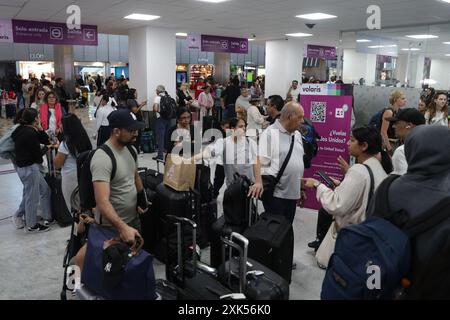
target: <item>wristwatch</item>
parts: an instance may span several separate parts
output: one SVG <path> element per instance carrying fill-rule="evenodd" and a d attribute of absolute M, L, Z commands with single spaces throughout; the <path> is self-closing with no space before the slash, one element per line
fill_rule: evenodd
<path fill-rule="evenodd" d="M 313 185 L 314 187 L 315 189 L 316 187 L 316 190 L 321 183 L 320 181 L 316 181 L 316 183 L 315 181 Z"/>

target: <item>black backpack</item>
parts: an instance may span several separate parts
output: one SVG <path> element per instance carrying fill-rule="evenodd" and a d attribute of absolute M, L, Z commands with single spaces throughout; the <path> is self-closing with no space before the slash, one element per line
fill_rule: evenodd
<path fill-rule="evenodd" d="M 317 141 L 321 138 L 315 129 L 310 119 L 305 118 L 304 121 L 299 130 L 302 136 L 304 155 L 303 159 L 305 168 L 310 168 L 312 159 L 317 155 L 318 151 L 318 145 Z"/>
<path fill-rule="evenodd" d="M 114 178 L 116 173 L 117 167 L 117 163 L 114 155 L 111 149 L 105 143 L 96 150 L 91 150 L 83 152 L 77 157 L 77 174 L 79 190 L 80 202 L 80 207 L 82 211 L 91 209 L 97 206 L 96 205 L 94 190 L 92 179 L 92 174 L 90 169 L 91 161 L 95 153 L 99 149 L 103 150 L 110 158 L 112 163 L 111 179 L 110 180 L 111 182 Z M 134 150 L 132 146 L 127 146 L 128 149 L 136 162 L 137 159 L 137 154 Z"/>
<path fill-rule="evenodd" d="M 163 119 L 174 119 L 176 115 L 176 111 L 177 105 L 175 99 L 174 99 L 166 92 L 164 96 L 161 96 L 160 105 L 160 114 Z"/>
<path fill-rule="evenodd" d="M 240 175 L 237 173 L 235 173 L 233 182 L 229 184 L 225 191 L 223 201 L 223 213 L 225 221 L 227 225 L 238 226 L 245 228 L 248 225 L 250 204 L 250 198 L 247 197 L 248 192 L 251 185 L 251 181 L 244 175 Z"/>
<path fill-rule="evenodd" d="M 369 126 L 376 128 L 379 132 L 381 129 L 383 117 L 383 116 L 386 110 L 390 110 L 393 111 L 393 109 L 389 107 L 388 108 L 384 108 L 373 115 L 369 123 Z"/>

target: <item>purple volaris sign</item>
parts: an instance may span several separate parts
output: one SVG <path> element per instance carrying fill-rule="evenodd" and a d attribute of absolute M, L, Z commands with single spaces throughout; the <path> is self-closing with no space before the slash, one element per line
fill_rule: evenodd
<path fill-rule="evenodd" d="M 218 52 L 233 53 L 248 54 L 248 39 L 242 38 L 236 38 L 216 36 L 206 35 L 201 35 L 201 51 L 208 52 Z"/>
<path fill-rule="evenodd" d="M 87 45 L 98 46 L 98 39 L 97 26 L 91 25 L 81 25 L 80 29 L 70 30 L 65 23 L 39 22 L 35 21 L 17 20 L 12 19 L 12 22 L 14 42 L 19 43 L 33 43 L 61 45 Z"/>

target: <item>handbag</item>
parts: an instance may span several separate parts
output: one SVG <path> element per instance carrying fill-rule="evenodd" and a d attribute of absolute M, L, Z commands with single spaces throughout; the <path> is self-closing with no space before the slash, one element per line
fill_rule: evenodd
<path fill-rule="evenodd" d="M 333 222 L 330 226 L 327 233 L 324 238 L 319 248 L 318 249 L 315 257 L 316 257 L 319 267 L 326 269 L 328 266 L 329 261 L 331 256 L 334 252 L 336 241 L 337 235 L 336 224 L 333 220 Z"/>
<path fill-rule="evenodd" d="M 269 202 L 273 199 L 273 195 L 275 190 L 275 188 L 278 184 L 284 172 L 291 157 L 294 145 L 294 141 L 295 135 L 293 135 L 291 141 L 291 143 L 289 151 L 286 158 L 283 163 L 281 168 L 276 177 L 275 177 L 271 175 L 262 175 L 263 190 L 264 190 L 262 195 L 260 199 L 264 202 Z"/>

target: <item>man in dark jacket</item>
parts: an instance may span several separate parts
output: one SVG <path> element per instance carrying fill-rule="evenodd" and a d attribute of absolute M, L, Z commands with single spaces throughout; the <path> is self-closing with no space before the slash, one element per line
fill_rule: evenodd
<path fill-rule="evenodd" d="M 57 78 L 55 81 L 55 88 L 54 90 L 57 96 L 58 100 L 63 108 L 68 114 L 69 110 L 67 99 L 68 101 L 70 98 L 69 94 L 67 92 L 64 87 L 64 80 L 61 78 Z"/>

